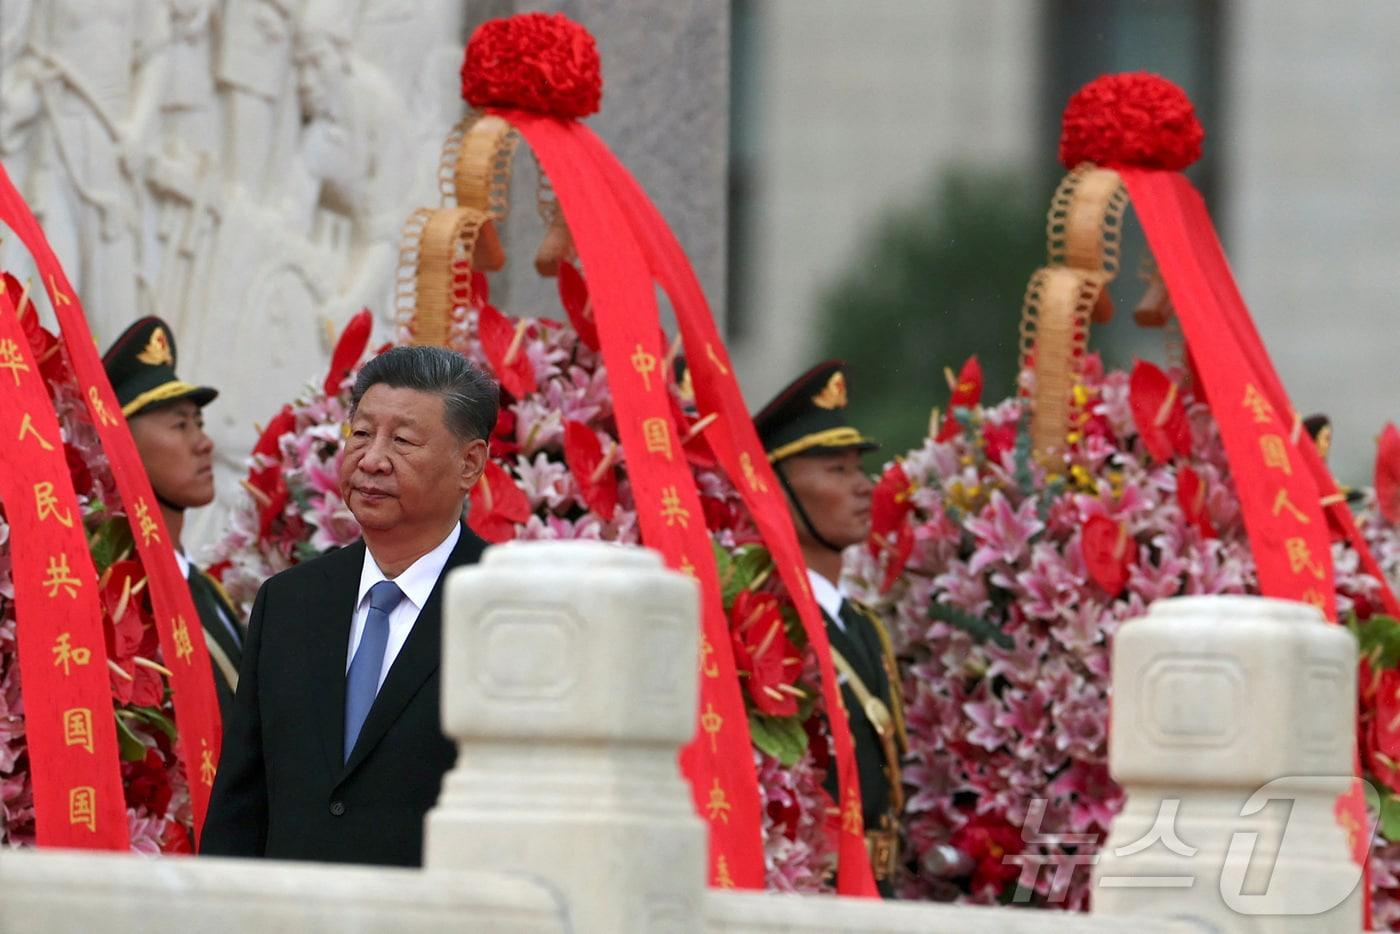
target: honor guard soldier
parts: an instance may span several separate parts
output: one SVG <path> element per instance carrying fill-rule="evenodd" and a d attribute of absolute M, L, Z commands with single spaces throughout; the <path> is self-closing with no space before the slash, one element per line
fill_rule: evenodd
<path fill-rule="evenodd" d="M 177 562 L 186 579 L 199 614 L 213 665 L 216 691 L 222 714 L 227 715 L 238 682 L 243 636 L 238 613 L 217 581 L 191 563 L 180 544 L 185 509 L 206 506 L 214 500 L 213 443 L 203 429 L 202 408 L 217 397 L 216 389 L 189 384 L 176 376 L 176 345 L 167 323 L 156 317 L 141 318 L 119 336 L 103 357 L 104 367 L 127 421 L 174 545 Z"/>
<path fill-rule="evenodd" d="M 865 542 L 870 536 L 872 483 L 861 466 L 861 454 L 879 446 L 846 422 L 847 388 L 841 361 L 828 361 L 817 365 L 793 382 L 755 416 L 754 422 L 776 475 L 784 487 L 808 571 L 812 593 L 821 608 L 854 744 L 868 846 L 877 886 L 885 897 L 892 896 L 892 877 L 898 861 L 898 821 L 904 798 L 899 764 L 906 747 L 900 681 L 892 644 L 884 627 L 874 615 L 846 595 L 840 585 L 843 549 Z M 828 775 L 827 790 L 838 800 L 834 768 Z"/>

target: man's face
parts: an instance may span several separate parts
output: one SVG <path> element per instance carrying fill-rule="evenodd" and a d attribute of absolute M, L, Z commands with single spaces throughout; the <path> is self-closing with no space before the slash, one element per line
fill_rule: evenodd
<path fill-rule="evenodd" d="M 853 448 L 841 452 L 800 455 L 782 461 L 779 466 L 819 534 L 829 542 L 843 549 L 866 540 L 871 532 L 871 505 L 872 483 L 861 467 L 860 453 Z M 801 544 L 808 546 L 818 545 L 804 522 L 794 513 L 793 518 Z"/>
<path fill-rule="evenodd" d="M 129 421 L 131 432 L 155 493 L 166 502 L 182 508 L 193 508 L 207 505 L 215 498 L 212 459 L 214 444 L 204 430 L 201 410 L 193 401 L 182 400 L 150 412 L 134 415 Z"/>
<path fill-rule="evenodd" d="M 342 496 L 362 528 L 370 531 L 435 532 L 460 519 L 464 500 L 485 467 L 487 445 L 484 440 L 461 441 L 444 421 L 444 402 L 440 395 L 376 383 L 365 392 L 349 424 L 350 431 L 339 475 Z"/>

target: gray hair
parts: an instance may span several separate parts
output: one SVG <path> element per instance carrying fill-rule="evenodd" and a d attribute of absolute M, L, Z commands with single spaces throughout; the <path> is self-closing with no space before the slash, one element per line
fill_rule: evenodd
<path fill-rule="evenodd" d="M 489 438 L 495 428 L 499 404 L 499 388 L 494 380 L 459 353 L 436 346 L 407 345 L 395 347 L 367 362 L 358 375 L 352 388 L 350 413 L 352 417 L 365 392 L 372 386 L 381 384 L 394 388 L 405 388 L 438 395 L 443 399 L 445 424 L 459 440 L 466 441 Z"/>

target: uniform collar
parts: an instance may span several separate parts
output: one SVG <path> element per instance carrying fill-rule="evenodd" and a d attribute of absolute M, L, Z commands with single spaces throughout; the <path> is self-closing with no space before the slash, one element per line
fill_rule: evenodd
<path fill-rule="evenodd" d="M 806 569 L 813 596 L 825 614 L 830 618 L 840 623 L 840 607 L 846 596 L 842 589 L 837 585 L 832 584 L 826 577 L 810 569 Z"/>

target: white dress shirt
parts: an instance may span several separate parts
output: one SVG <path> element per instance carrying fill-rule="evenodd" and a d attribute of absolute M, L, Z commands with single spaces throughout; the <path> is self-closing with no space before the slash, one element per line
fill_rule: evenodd
<path fill-rule="evenodd" d="M 827 616 L 844 632 L 847 628 L 840 614 L 841 605 L 847 596 L 843 589 L 838 585 L 832 584 L 826 577 L 815 571 L 807 568 L 807 573 L 813 597 Z"/>
<path fill-rule="evenodd" d="M 383 661 L 377 683 L 380 688 L 397 655 L 403 647 L 461 535 L 461 525 L 457 522 L 445 539 L 432 550 L 418 559 L 393 580 L 405 596 L 389 614 L 389 632 Z M 369 592 L 374 585 L 389 578 L 384 575 L 367 548 L 365 554 L 346 656 L 347 671 L 363 636 L 370 605 Z"/>

